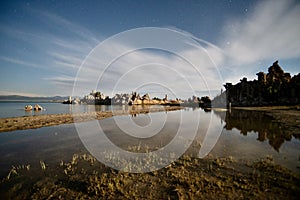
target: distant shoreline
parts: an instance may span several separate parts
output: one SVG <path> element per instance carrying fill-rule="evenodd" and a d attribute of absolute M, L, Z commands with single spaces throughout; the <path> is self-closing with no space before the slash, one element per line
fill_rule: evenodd
<path fill-rule="evenodd" d="M 174 111 L 183 109 L 183 107 L 175 106 L 169 107 L 153 108 L 145 109 L 141 109 L 126 111 L 117 111 L 111 112 L 113 111 L 90 112 L 83 113 L 69 114 L 49 114 L 33 116 L 14 117 L 10 118 L 0 118 L 0 132 L 6 132 L 18 130 L 34 129 L 43 127 L 48 126 L 53 126 L 63 124 L 67 124 L 80 122 L 84 122 L 94 120 L 99 120 L 110 117 L 120 115 L 134 115 L 150 113 L 155 112 Z"/>
<path fill-rule="evenodd" d="M 37 100 L 39 99 L 35 100 L 34 99 L 32 100 L 0 100 L 0 103 L 11 103 L 9 102 L 14 103 L 18 102 L 20 103 L 24 103 L 22 102 L 26 103 L 30 103 L 34 102 L 35 104 L 35 102 L 44 103 L 61 103 L 64 101 L 62 100 Z"/>

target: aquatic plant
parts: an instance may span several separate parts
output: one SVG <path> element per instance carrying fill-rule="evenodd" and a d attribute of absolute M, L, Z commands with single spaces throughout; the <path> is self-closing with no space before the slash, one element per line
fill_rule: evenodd
<path fill-rule="evenodd" d="M 40 165 L 42 170 L 46 170 L 46 165 L 44 161 L 40 160 Z"/>
<path fill-rule="evenodd" d="M 6 178 L 7 178 L 8 181 L 10 179 L 12 175 L 18 175 L 18 174 L 16 169 L 13 165 L 12 168 L 9 172 Z"/>

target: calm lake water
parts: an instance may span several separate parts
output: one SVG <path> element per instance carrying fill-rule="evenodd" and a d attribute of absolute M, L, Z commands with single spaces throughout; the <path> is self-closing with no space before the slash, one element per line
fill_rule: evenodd
<path fill-rule="evenodd" d="M 287 133 L 278 123 L 274 122 L 262 112 L 234 110 L 230 112 L 218 111 L 205 112 L 200 109 L 185 108 L 184 110 L 178 111 L 141 114 L 136 116 L 118 116 L 98 121 L 93 121 L 78 124 L 77 130 L 74 124 L 69 124 L 30 130 L 24 130 L 0 133 L 0 177 L 4 177 L 13 165 L 31 164 L 32 168 L 39 167 L 39 161 L 42 160 L 49 166 L 57 166 L 61 160 L 71 160 L 73 153 L 88 153 L 88 149 L 93 151 L 103 150 L 107 151 L 114 150 L 108 142 L 102 138 L 107 139 L 120 148 L 125 149 L 131 146 L 147 146 L 151 149 L 161 148 L 173 143 L 173 147 L 167 150 L 181 155 L 183 145 L 187 145 L 187 151 L 183 152 L 197 157 L 206 155 L 206 151 L 214 157 L 226 157 L 231 156 L 235 159 L 240 159 L 252 161 L 272 156 L 275 163 L 279 164 L 286 167 L 291 170 L 300 174 L 300 142 L 295 133 Z M 100 138 L 97 129 L 92 128 L 95 123 L 101 126 L 104 133 L 105 137 Z M 64 107 L 69 105 L 52 104 Z M 85 105 L 78 110 L 86 109 Z M 172 140 L 176 137 L 178 138 L 175 142 Z"/>
<path fill-rule="evenodd" d="M 27 116 L 46 114 L 50 114 L 71 113 L 87 112 L 96 111 L 106 111 L 111 110 L 111 106 L 105 105 L 98 105 L 94 106 L 90 105 L 80 105 L 64 104 L 60 103 L 38 102 L 18 102 L 0 101 L 0 118 L 12 117 Z M 24 107 L 29 104 L 33 106 L 37 104 L 41 105 L 45 110 L 39 111 L 26 111 L 25 112 Z"/>

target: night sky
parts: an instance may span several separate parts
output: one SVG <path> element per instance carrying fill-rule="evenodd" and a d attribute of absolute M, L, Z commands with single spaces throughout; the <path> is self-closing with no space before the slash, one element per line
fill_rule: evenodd
<path fill-rule="evenodd" d="M 213 83 L 214 77 L 206 81 L 212 91 L 219 91 L 222 87 L 221 83 L 229 81 L 235 83 L 245 76 L 253 80 L 257 72 L 262 71 L 267 72 L 267 68 L 277 59 L 282 68 L 293 75 L 300 72 L 300 41 L 299 37 L 300 29 L 300 1 L 241 1 L 237 0 L 203 1 L 128 1 L 124 0 L 116 1 L 80 1 L 74 0 L 68 1 L 54 0 L 50 1 L 42 0 L 40 1 L 0 1 L 0 95 L 14 94 L 36 96 L 71 95 L 74 81 L 84 60 L 97 45 L 116 34 L 132 29 L 144 27 L 159 27 L 191 34 L 191 37 L 207 42 L 208 47 L 202 46 L 211 57 L 218 69 L 222 78 L 217 82 Z M 175 66 L 181 61 L 163 52 L 155 52 L 143 51 L 136 54 L 145 57 L 144 63 L 152 61 L 154 56 L 158 62 L 170 63 L 170 67 Z M 134 57 L 129 55 L 126 61 L 131 63 L 119 70 L 116 66 L 116 71 L 124 73 L 135 63 Z M 106 81 L 98 84 L 97 89 L 109 93 L 110 88 Z M 167 73 L 164 68 L 151 82 L 164 79 Z M 198 80 L 191 73 L 187 72 L 183 77 L 194 82 Z M 133 85 L 137 84 L 133 78 L 126 86 L 130 90 L 134 89 Z M 86 91 L 75 95 L 82 95 L 95 88 L 85 86 Z M 178 96 L 191 95 L 180 93 L 185 89 L 178 86 Z M 160 69 L 156 67 L 149 68 L 148 74 Z M 102 81 L 110 80 L 111 70 Z M 195 88 L 197 94 L 201 95 L 201 88 Z M 142 80 L 143 73 L 136 72 Z M 156 94 L 159 94 L 160 87 L 156 87 Z M 129 91 L 115 90 L 124 93 Z M 123 67 L 120 61 L 118 67 Z M 99 74 L 102 69 L 99 65 Z M 200 71 L 205 69 L 200 66 Z M 202 55 L 198 55 L 200 61 Z M 148 76 L 143 78 L 150 80 Z M 180 80 L 174 84 L 179 84 Z M 210 47 L 214 47 L 215 51 Z"/>

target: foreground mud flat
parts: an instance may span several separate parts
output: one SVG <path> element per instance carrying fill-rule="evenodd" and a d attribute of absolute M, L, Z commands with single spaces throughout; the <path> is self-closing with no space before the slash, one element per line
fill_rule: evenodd
<path fill-rule="evenodd" d="M 40 167 L 33 169 L 29 164 L 13 167 L 7 176 L 1 181 L 0 188 L 2 199 L 97 199 L 101 198 L 108 199 L 214 199 L 235 199 L 239 198 L 254 199 L 297 199 L 300 192 L 300 179 L 299 174 L 295 174 L 279 166 L 273 164 L 271 157 L 251 163 L 240 162 L 231 157 L 225 158 L 209 158 L 201 159 L 188 156 L 183 156 L 178 160 L 166 167 L 157 171 L 145 173 L 130 173 L 118 171 L 110 168 L 98 162 L 95 158 L 88 154 L 74 154 L 72 159 L 67 162 L 62 161 L 55 166 L 48 166 L 46 162 L 40 160 Z"/>

